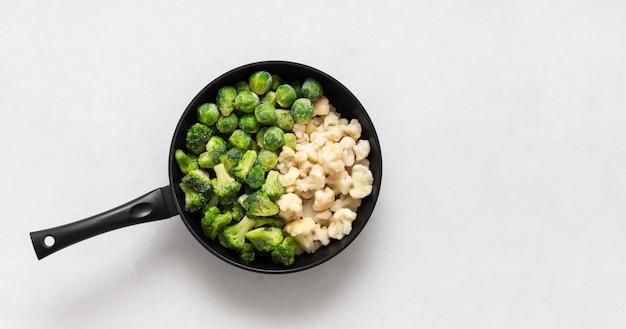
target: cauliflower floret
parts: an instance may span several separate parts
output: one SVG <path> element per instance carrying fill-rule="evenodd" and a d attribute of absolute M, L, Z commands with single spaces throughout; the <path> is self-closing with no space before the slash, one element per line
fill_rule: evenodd
<path fill-rule="evenodd" d="M 328 226 L 330 223 L 331 217 L 332 219 L 333 212 L 328 209 L 325 210 L 317 212 L 316 213 L 315 211 L 312 217 L 315 222 L 319 224 L 324 226 Z"/>
<path fill-rule="evenodd" d="M 369 168 L 370 166 L 370 161 L 366 158 L 367 159 L 363 159 L 355 161 L 353 166 L 357 165 L 361 165 Z"/>
<path fill-rule="evenodd" d="M 313 115 L 316 116 L 321 116 L 329 114 L 330 110 L 329 100 L 323 94 L 319 99 L 313 102 L 314 111 Z"/>
<path fill-rule="evenodd" d="M 332 207 L 331 205 L 330 209 L 332 212 L 336 212 L 340 209 L 345 208 L 351 210 L 355 212 L 361 204 L 362 200 L 363 199 L 357 199 L 353 198 L 349 195 L 342 195 L 334 201 Z"/>
<path fill-rule="evenodd" d="M 321 148 L 319 156 L 319 162 L 323 167 L 326 173 L 331 174 L 345 169 L 345 165 L 342 158 L 343 154 L 340 144 L 328 142 Z"/>
<path fill-rule="evenodd" d="M 290 161 L 295 155 L 295 151 L 291 148 L 287 146 L 283 146 L 281 151 L 278 156 L 278 162 L 283 162 Z"/>
<path fill-rule="evenodd" d="M 304 162 L 308 161 L 308 156 L 306 152 L 302 151 L 298 151 L 297 153 L 296 151 L 293 157 L 294 161 L 299 165 L 304 163 Z"/>
<path fill-rule="evenodd" d="M 286 193 L 281 195 L 276 202 L 279 208 L 278 216 L 282 219 L 288 222 L 299 218 L 302 214 L 303 209 L 302 200 L 299 196 L 293 193 Z"/>
<path fill-rule="evenodd" d="M 368 140 L 359 140 L 359 142 L 355 145 L 352 148 L 356 157 L 355 161 L 359 161 L 365 159 L 366 159 L 369 154 L 371 149 L 370 144 Z"/>
<path fill-rule="evenodd" d="M 350 190 L 352 183 L 352 179 L 348 172 L 344 168 L 344 170 L 337 172 L 331 174 L 326 177 L 326 182 L 327 186 L 331 187 L 335 191 L 341 194 L 348 194 Z"/>
<path fill-rule="evenodd" d="M 284 226 L 284 230 L 292 236 L 294 237 L 300 235 L 304 235 L 312 233 L 315 228 L 316 224 L 311 217 L 305 217 L 295 220 L 291 221 Z"/>
<path fill-rule="evenodd" d="M 315 241 L 312 234 L 307 234 L 309 235 L 303 235 L 295 236 L 294 239 L 298 246 L 305 252 L 309 253 L 313 253 L 317 251 L 322 245 L 319 241 Z"/>
<path fill-rule="evenodd" d="M 335 197 L 335 193 L 330 187 L 325 187 L 324 189 L 316 190 L 314 194 L 314 202 L 311 208 L 315 211 L 322 211 L 330 208 L 334 201 Z"/>
<path fill-rule="evenodd" d="M 299 164 L 299 176 L 305 178 L 303 177 L 307 177 L 309 173 L 313 166 L 313 164 L 312 163 L 308 161 L 304 161 L 303 163 Z"/>
<path fill-rule="evenodd" d="M 295 184 L 296 179 L 299 177 L 299 170 L 295 167 L 290 167 L 286 173 L 279 176 L 279 180 L 282 186 L 287 187 L 291 186 L 291 185 Z"/>
<path fill-rule="evenodd" d="M 362 165 L 354 165 L 352 168 L 352 184 L 349 192 L 350 196 L 357 199 L 361 199 L 366 197 L 372 192 L 373 186 L 373 175 L 369 168 Z"/>
<path fill-rule="evenodd" d="M 328 245 L 330 242 L 330 238 L 328 234 L 328 228 L 319 224 L 317 224 L 313 232 L 313 237 L 314 241 L 318 241 L 324 246 Z"/>
<path fill-rule="evenodd" d="M 352 223 L 356 218 L 356 213 L 348 209 L 344 208 L 335 212 L 328 227 L 328 233 L 329 237 L 339 240 L 350 233 L 352 229 Z"/>
<path fill-rule="evenodd" d="M 343 132 L 340 127 L 336 126 L 331 127 L 327 128 L 320 126 L 318 130 L 310 134 L 310 138 L 312 142 L 319 147 L 323 146 L 327 142 L 337 142 L 341 140 L 343 136 Z"/>
<path fill-rule="evenodd" d="M 325 187 L 325 178 L 324 169 L 318 164 L 314 164 L 311 168 L 307 176 L 301 179 L 297 179 L 295 183 L 296 191 L 302 192 L 306 192 L 312 190 L 316 190 L 321 189 Z"/>
<path fill-rule="evenodd" d="M 315 163 L 319 162 L 318 161 L 318 156 L 317 149 L 314 144 L 308 143 L 306 144 L 297 144 L 296 147 L 296 151 L 303 152 L 307 155 L 309 161 Z"/>
<path fill-rule="evenodd" d="M 337 113 L 338 112 L 330 111 L 329 114 L 324 117 L 324 119 L 323 126 L 326 128 L 333 126 L 338 126 L 339 124 L 339 117 Z"/>
<path fill-rule="evenodd" d="M 293 130 L 293 132 L 296 136 L 298 138 L 302 138 L 304 133 L 306 129 L 306 125 L 302 123 L 295 123 L 292 130 Z"/>
<path fill-rule="evenodd" d="M 349 122 L 350 123 L 345 125 L 341 125 L 341 127 L 345 134 L 346 134 L 351 137 L 355 140 L 357 140 L 360 138 L 362 131 L 362 127 L 358 120 L 357 119 L 353 119 Z"/>

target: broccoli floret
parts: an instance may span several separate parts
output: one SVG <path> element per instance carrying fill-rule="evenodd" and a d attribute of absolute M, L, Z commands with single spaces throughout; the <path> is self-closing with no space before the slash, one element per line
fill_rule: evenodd
<path fill-rule="evenodd" d="M 224 164 L 226 169 L 229 171 L 232 168 L 241 160 L 246 150 L 243 150 L 235 148 L 230 148 L 227 152 L 221 155 L 220 156 L 220 162 Z"/>
<path fill-rule="evenodd" d="M 295 253 L 297 248 L 296 243 L 293 237 L 288 236 L 283 239 L 283 241 L 271 251 L 271 258 L 274 263 L 282 264 L 286 266 L 292 266 L 295 260 Z"/>
<path fill-rule="evenodd" d="M 182 183 L 180 183 L 179 186 L 185 194 L 185 210 L 192 213 L 197 212 L 202 209 L 204 205 L 207 200 L 205 195 Z"/>
<path fill-rule="evenodd" d="M 243 248 L 245 241 L 245 236 L 252 228 L 254 224 L 254 220 L 246 216 L 244 216 L 238 223 L 225 227 L 223 231 L 223 237 L 226 244 L 229 249 L 239 250 Z"/>
<path fill-rule="evenodd" d="M 269 198 L 274 199 L 285 193 L 285 189 L 280 182 L 279 177 L 279 172 L 274 170 L 270 170 L 267 175 L 265 181 L 261 187 L 261 189 Z"/>
<path fill-rule="evenodd" d="M 203 168 L 213 168 L 216 164 L 220 163 L 220 156 L 226 152 L 228 148 L 228 144 L 226 142 L 222 137 L 218 136 L 212 136 L 206 144 L 206 152 L 201 153 L 199 157 L 199 166 Z"/>
<path fill-rule="evenodd" d="M 216 177 L 212 179 L 212 184 L 213 190 L 216 195 L 221 198 L 229 196 L 237 193 L 241 189 L 241 184 L 232 177 L 226 170 L 224 164 L 221 163 L 214 166 L 213 170 L 214 169 Z"/>
<path fill-rule="evenodd" d="M 210 208 L 219 204 L 219 197 L 213 193 L 209 192 L 204 194 L 207 200 L 203 206 L 203 207 L 200 212 L 204 213 Z"/>
<path fill-rule="evenodd" d="M 181 179 L 181 182 L 187 186 L 188 186 L 199 192 L 205 193 L 211 189 L 211 179 L 208 172 L 202 169 L 195 169 L 191 171 Z"/>
<path fill-rule="evenodd" d="M 252 150 L 247 150 L 242 157 L 242 159 L 229 171 L 235 178 L 241 182 L 245 182 L 247 176 L 250 170 L 254 164 L 256 159 L 257 155 L 256 151 Z"/>
<path fill-rule="evenodd" d="M 245 215 L 245 210 L 238 202 L 234 202 L 227 207 L 226 211 L 230 212 L 232 219 L 237 222 L 241 220 Z"/>
<path fill-rule="evenodd" d="M 247 242 L 245 242 L 240 250 L 240 258 L 244 263 L 249 264 L 253 262 L 255 258 L 256 253 L 256 249 L 251 243 Z"/>
<path fill-rule="evenodd" d="M 229 225 L 232 220 L 231 213 L 221 213 L 218 207 L 214 206 L 208 209 L 204 214 L 204 216 L 201 221 L 201 225 L 203 232 L 209 239 L 214 240 L 217 236 L 218 231 L 219 231 L 226 226 Z"/>
<path fill-rule="evenodd" d="M 245 236 L 254 246 L 257 250 L 265 252 L 270 252 L 275 248 L 282 242 L 283 238 L 283 234 L 282 229 L 275 227 L 261 227 L 252 230 L 246 233 Z"/>
<path fill-rule="evenodd" d="M 277 204 L 272 201 L 265 193 L 260 190 L 247 196 L 243 201 L 242 205 L 246 211 L 247 216 L 270 217 L 275 215 L 279 212 L 279 208 Z"/>
<path fill-rule="evenodd" d="M 197 155 L 205 151 L 206 149 L 206 145 L 210 138 L 214 134 L 214 130 L 210 127 L 207 126 L 200 123 L 196 123 L 187 130 L 186 141 L 186 147 L 192 152 Z"/>
<path fill-rule="evenodd" d="M 177 149 L 175 152 L 175 159 L 177 163 L 182 174 L 186 175 L 191 171 L 199 168 L 198 159 L 197 155 L 191 154 L 186 154 L 182 149 Z"/>
<path fill-rule="evenodd" d="M 255 189 L 255 190 L 260 188 L 263 184 L 265 180 L 265 171 L 263 167 L 259 164 L 255 163 L 250 170 L 246 178 L 246 182 L 250 188 Z"/>
<path fill-rule="evenodd" d="M 274 217 L 257 217 L 259 218 L 255 218 L 255 223 L 254 228 L 256 228 L 266 226 L 272 227 L 283 228 L 285 224 L 282 220 Z"/>

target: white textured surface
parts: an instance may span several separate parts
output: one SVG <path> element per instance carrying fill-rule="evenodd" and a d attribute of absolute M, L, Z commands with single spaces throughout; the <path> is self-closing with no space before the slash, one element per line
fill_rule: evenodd
<path fill-rule="evenodd" d="M 466 328 L 624 328 L 626 324 L 626 51 L 626 6 L 623 1 L 363 1 L 143 1 L 3 1 L 0 5 L 0 150 L 1 170 L 0 328 Z M 75 221 L 113 207 L 167 183 L 166 164 L 170 140 L 178 118 L 192 97 L 214 77 L 242 64 L 265 59 L 281 59 L 307 63 L 338 78 L 359 97 L 377 126 L 385 157 L 382 194 L 370 223 L 351 247 L 323 266 L 292 275 L 270 276 L 245 272 L 219 261 L 197 244 L 177 217 L 107 233 L 68 248 L 37 262 L 27 232 Z"/>

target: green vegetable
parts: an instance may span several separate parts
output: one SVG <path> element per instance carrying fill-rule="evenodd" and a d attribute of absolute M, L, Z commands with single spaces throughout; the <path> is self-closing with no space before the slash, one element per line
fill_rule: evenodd
<path fill-rule="evenodd" d="M 199 122 L 207 126 L 212 126 L 216 123 L 220 116 L 220 112 L 216 104 L 212 103 L 205 103 L 198 107 L 197 112 L 197 118 Z"/>
<path fill-rule="evenodd" d="M 276 120 L 275 124 L 280 128 L 285 131 L 291 131 L 293 128 L 294 124 L 294 120 L 292 115 L 290 111 L 288 110 L 280 109 L 275 110 L 276 116 Z"/>
<path fill-rule="evenodd" d="M 255 218 L 255 223 L 253 227 L 254 228 L 256 228 L 265 226 L 272 227 L 283 228 L 285 224 L 282 220 L 274 217 L 258 217 L 260 218 Z"/>
<path fill-rule="evenodd" d="M 233 113 L 227 116 L 221 116 L 218 120 L 216 124 L 216 127 L 219 132 L 223 134 L 228 134 L 232 133 L 236 128 L 237 130 L 238 122 L 238 118 L 235 113 Z"/>
<path fill-rule="evenodd" d="M 287 84 L 281 84 L 276 90 L 276 100 L 279 105 L 287 109 L 297 98 L 296 90 L 291 85 Z"/>
<path fill-rule="evenodd" d="M 291 84 L 294 89 L 295 89 L 297 97 L 303 97 L 302 90 L 302 83 L 299 81 L 293 81 Z"/>
<path fill-rule="evenodd" d="M 253 150 L 247 150 L 244 154 L 239 162 L 234 167 L 230 169 L 230 173 L 240 182 L 245 182 L 248 174 L 250 170 L 254 164 L 257 156 L 257 152 Z"/>
<path fill-rule="evenodd" d="M 201 220 L 201 226 L 204 234 L 211 240 L 215 240 L 219 231 L 226 226 L 229 225 L 232 220 L 230 213 L 221 213 L 218 207 L 214 206 L 208 209 Z"/>
<path fill-rule="evenodd" d="M 272 77 L 272 82 L 271 89 L 272 91 L 276 91 L 279 86 L 283 84 L 283 80 L 279 75 L 275 74 L 274 74 L 270 77 Z"/>
<path fill-rule="evenodd" d="M 318 99 L 322 96 L 323 92 L 323 90 L 321 84 L 316 80 L 312 78 L 306 78 L 302 85 L 302 95 L 312 101 L 314 101 Z"/>
<path fill-rule="evenodd" d="M 276 215 L 279 211 L 279 207 L 263 192 L 259 190 L 247 196 L 243 201 L 243 206 L 248 216 L 267 217 Z"/>
<path fill-rule="evenodd" d="M 228 151 L 220 156 L 220 162 L 224 164 L 228 172 L 233 167 L 240 161 L 243 156 L 244 152 L 246 151 L 241 149 L 235 148 L 230 148 Z"/>
<path fill-rule="evenodd" d="M 274 199 L 285 193 L 285 189 L 280 182 L 279 177 L 279 172 L 274 170 L 270 170 L 267 175 L 265 181 L 261 187 L 261 191 L 265 193 L 269 198 Z"/>
<path fill-rule="evenodd" d="M 211 180 L 210 176 L 208 172 L 202 169 L 195 169 L 191 171 L 180 180 L 185 185 L 192 188 L 197 191 L 203 193 L 207 192 L 211 190 Z"/>
<path fill-rule="evenodd" d="M 276 112 L 275 107 L 271 105 L 266 103 L 261 103 L 255 108 L 254 113 L 256 118 L 258 122 L 265 125 L 269 125 L 273 124 L 276 120 Z"/>
<path fill-rule="evenodd" d="M 223 163 L 221 163 L 214 166 L 213 170 L 214 169 L 216 177 L 212 179 L 212 187 L 215 194 L 219 197 L 227 197 L 237 193 L 241 188 L 241 184 L 231 176 L 225 168 Z"/>
<path fill-rule="evenodd" d="M 286 266 L 290 266 L 294 264 L 295 260 L 295 254 L 297 246 L 293 237 L 287 235 L 282 241 L 282 242 L 271 251 L 271 257 L 273 262 L 278 264 L 282 264 Z"/>
<path fill-rule="evenodd" d="M 229 141 L 232 146 L 239 149 L 249 150 L 252 149 L 254 143 L 252 138 L 249 133 L 246 132 L 240 129 L 236 129 L 236 130 L 232 132 L 231 136 L 229 137 Z"/>
<path fill-rule="evenodd" d="M 240 250 L 240 258 L 244 263 L 248 264 L 252 263 L 255 259 L 256 252 L 256 248 L 250 243 L 249 242 L 245 242 Z"/>
<path fill-rule="evenodd" d="M 251 134 L 255 133 L 259 130 L 261 126 L 259 122 L 257 120 L 254 114 L 250 113 L 246 114 L 244 114 L 239 120 L 239 128 L 244 131 Z"/>
<path fill-rule="evenodd" d="M 263 71 L 257 71 L 252 74 L 249 78 L 248 82 L 250 89 L 254 92 L 259 95 L 263 95 L 264 94 L 271 89 L 272 83 L 272 78 L 269 72 Z"/>
<path fill-rule="evenodd" d="M 280 149 L 284 143 L 284 134 L 283 130 L 275 126 L 267 128 L 263 135 L 263 145 L 262 147 L 268 150 L 273 151 Z"/>
<path fill-rule="evenodd" d="M 182 149 L 177 149 L 175 152 L 175 159 L 177 163 L 182 174 L 185 175 L 191 171 L 195 169 L 199 168 L 198 161 L 198 157 L 193 154 L 186 154 Z"/>
<path fill-rule="evenodd" d="M 196 123 L 187 130 L 186 141 L 186 147 L 192 152 L 197 155 L 205 151 L 205 146 L 209 139 L 214 133 L 213 129 L 203 124 L 199 123 Z"/>
<path fill-rule="evenodd" d="M 284 136 L 284 145 L 285 145 L 295 150 L 297 142 L 297 139 L 294 133 L 285 133 Z"/>
<path fill-rule="evenodd" d="M 314 110 L 312 102 L 307 98 L 299 98 L 291 105 L 291 113 L 295 121 L 299 123 L 306 123 L 312 118 Z"/>
<path fill-rule="evenodd" d="M 276 93 L 273 91 L 268 91 L 263 97 L 260 102 L 263 103 L 265 103 L 274 106 L 275 108 L 277 104 L 276 97 Z"/>
<path fill-rule="evenodd" d="M 250 91 L 250 89 L 248 83 L 245 81 L 238 81 L 234 86 L 238 94 L 239 93 L 243 91 Z"/>
<path fill-rule="evenodd" d="M 251 230 L 253 226 L 255 221 L 246 216 L 244 216 L 240 221 L 232 225 L 225 227 L 222 232 L 223 237 L 226 244 L 230 249 L 239 250 L 243 248 L 245 243 L 245 235 Z"/>
<path fill-rule="evenodd" d="M 250 188 L 254 189 L 258 189 L 262 186 L 265 181 L 265 172 L 263 168 L 260 164 L 256 163 L 251 167 L 251 168 L 246 177 L 246 182 Z"/>
<path fill-rule="evenodd" d="M 254 246 L 257 250 L 265 252 L 270 252 L 279 245 L 282 241 L 284 237 L 281 229 L 276 227 L 262 227 L 251 230 L 245 234 L 245 238 L 247 238 Z"/>
<path fill-rule="evenodd" d="M 218 90 L 216 98 L 216 102 L 218 107 L 220 111 L 223 116 L 229 116 L 235 107 L 235 99 L 237 95 L 237 91 L 234 87 L 230 86 L 224 86 Z"/>
<path fill-rule="evenodd" d="M 197 212 L 202 209 L 205 202 L 207 201 L 205 195 L 182 183 L 182 182 L 178 185 L 184 193 L 185 197 L 185 210 L 192 213 Z"/>
<path fill-rule="evenodd" d="M 239 221 L 245 216 L 245 210 L 238 202 L 234 202 L 236 203 L 231 204 L 227 209 L 230 213 L 233 220 L 238 222 Z"/>
<path fill-rule="evenodd" d="M 257 94 L 251 91 L 242 91 L 237 94 L 234 105 L 236 109 L 246 113 L 252 113 L 256 107 L 260 102 L 260 100 Z"/>
<path fill-rule="evenodd" d="M 260 147 L 262 148 L 263 146 L 263 141 L 264 135 L 267 130 L 267 127 L 263 127 L 261 128 L 260 128 L 256 135 L 256 144 Z"/>
<path fill-rule="evenodd" d="M 213 168 L 216 164 L 220 163 L 220 156 L 226 152 L 228 148 L 228 144 L 226 142 L 222 137 L 218 136 L 212 136 L 209 140 L 206 145 L 206 152 L 201 153 L 199 157 L 199 164 L 201 168 Z"/>
<path fill-rule="evenodd" d="M 278 163 L 278 156 L 276 152 L 265 149 L 262 149 L 257 152 L 257 157 L 256 162 L 260 165 L 261 165 L 264 171 L 266 172 L 274 168 Z"/>

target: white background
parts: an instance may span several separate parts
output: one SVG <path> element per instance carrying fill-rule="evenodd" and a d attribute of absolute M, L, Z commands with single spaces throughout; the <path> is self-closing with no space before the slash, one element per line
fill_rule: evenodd
<path fill-rule="evenodd" d="M 134 1 L 3 1 L 0 6 L 0 189 L 2 216 L 0 231 L 0 328 L 604 328 L 626 327 L 626 6 L 623 1 Z M 246 63 L 270 59 L 289 60 L 311 65 L 339 79 L 361 100 L 377 127 L 384 157 L 383 183 L 378 205 L 367 227 L 350 247 L 331 261 L 305 272 L 278 276 L 249 273 L 218 260 L 193 239 L 178 217 L 115 231 L 81 242 L 38 262 L 27 233 L 81 219 L 111 208 L 168 183 L 167 160 L 170 141 L 180 114 L 199 90 L 218 75 Z"/>

